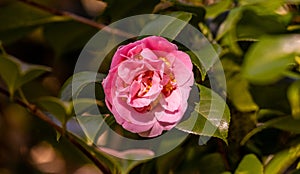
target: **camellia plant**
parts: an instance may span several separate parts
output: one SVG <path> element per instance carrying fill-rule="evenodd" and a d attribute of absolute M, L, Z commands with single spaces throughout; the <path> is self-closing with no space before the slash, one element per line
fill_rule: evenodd
<path fill-rule="evenodd" d="M 0 1 L 0 136 L 0 173 L 8 174 L 17 173 L 96 173 L 162 174 L 167 173 L 214 173 L 297 174 L 300 170 L 300 0 L 276 0 L 272 1 L 258 0 L 134 0 L 130 1 L 118 0 L 45 1 L 37 0 Z"/>

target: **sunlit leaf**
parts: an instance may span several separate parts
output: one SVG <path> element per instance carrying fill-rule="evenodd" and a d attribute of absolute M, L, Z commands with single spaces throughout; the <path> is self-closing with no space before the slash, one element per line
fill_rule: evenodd
<path fill-rule="evenodd" d="M 235 172 L 235 174 L 263 174 L 263 166 L 262 164 L 256 156 L 252 154 L 249 154 L 244 157 L 238 166 L 238 167 Z"/>
<path fill-rule="evenodd" d="M 300 119 L 300 81 L 297 81 L 293 83 L 289 88 L 287 92 L 287 95 L 291 106 L 292 112 L 292 116 L 296 119 Z"/>
<path fill-rule="evenodd" d="M 257 104 L 254 102 L 252 97 L 249 91 L 249 85 L 246 79 L 242 77 L 241 72 L 240 73 L 241 69 L 240 66 L 231 59 L 227 57 L 226 57 L 221 60 L 221 62 L 222 62 L 226 78 L 227 88 L 228 97 L 229 99 L 239 111 L 248 112 L 257 110 L 258 108 Z"/>
<path fill-rule="evenodd" d="M 282 151 L 276 154 L 275 155 L 271 160 L 265 167 L 265 171 L 264 172 L 265 174 L 284 173 L 284 171 L 290 167 L 300 156 L 300 146 L 298 143 L 298 145 Z"/>
<path fill-rule="evenodd" d="M 168 38 L 172 40 L 176 38 L 176 37 L 181 31 L 188 23 L 191 19 L 192 18 L 192 14 L 191 13 L 183 12 L 175 12 L 167 14 L 175 18 L 172 19 L 168 18 L 167 18 L 163 16 L 156 19 L 147 24 L 143 29 L 140 34 L 141 35 L 153 35 L 162 36 Z"/>
<path fill-rule="evenodd" d="M 224 100 L 217 94 L 210 89 L 205 87 L 201 85 L 197 85 L 200 90 L 200 103 L 197 103 L 194 111 L 189 118 L 179 123 L 176 127 L 178 129 L 190 133 L 211 137 L 211 136 L 220 138 L 227 143 L 227 137 L 230 119 L 230 114 L 229 109 Z"/>
<path fill-rule="evenodd" d="M 229 9 L 232 4 L 232 0 L 224 0 L 213 4 L 206 7 L 205 6 L 206 12 L 206 17 L 210 18 L 214 18 L 221 13 Z"/>
<path fill-rule="evenodd" d="M 245 60 L 243 66 L 243 74 L 250 82 L 261 84 L 265 84 L 274 82 L 282 77 L 284 72 L 287 68 L 287 65 L 294 62 L 295 55 L 300 54 L 300 44 L 299 39 L 300 41 L 300 35 L 290 35 L 266 37 L 261 38 L 259 42 L 252 46 L 246 55 Z"/>

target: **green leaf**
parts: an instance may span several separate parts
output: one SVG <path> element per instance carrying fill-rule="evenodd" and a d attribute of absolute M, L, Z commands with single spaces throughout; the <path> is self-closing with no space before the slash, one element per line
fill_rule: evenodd
<path fill-rule="evenodd" d="M 70 105 L 69 103 L 63 102 L 59 99 L 55 97 L 49 96 L 39 98 L 36 102 L 36 104 L 46 110 L 53 115 L 63 124 L 68 120 L 68 112 Z"/>
<path fill-rule="evenodd" d="M 223 12 L 227 10 L 231 7 L 232 3 L 232 0 L 224 0 L 213 4 L 206 7 L 205 6 L 206 12 L 206 17 L 210 18 L 214 18 Z"/>
<path fill-rule="evenodd" d="M 81 115 L 85 113 L 89 113 L 90 110 L 94 109 L 93 105 L 94 106 L 104 106 L 105 104 L 101 101 L 95 99 L 85 98 L 81 98 L 73 100 L 72 99 L 71 106 L 73 109 L 72 115 Z"/>
<path fill-rule="evenodd" d="M 109 17 L 113 22 L 118 20 L 123 19 L 126 17 L 131 16 L 142 14 L 150 14 L 153 10 L 155 6 L 155 5 L 159 3 L 159 0 L 146 1 L 140 0 L 131 0 L 129 4 L 128 1 L 120 0 L 103 0 L 108 3 L 108 5 L 104 13 L 105 16 L 109 16 Z"/>
<path fill-rule="evenodd" d="M 201 85 L 197 85 L 200 90 L 200 103 L 196 103 L 195 111 L 191 113 L 191 116 L 187 119 L 179 123 L 176 128 L 185 132 L 211 137 L 211 136 L 219 138 L 226 142 L 227 142 L 227 137 L 230 119 L 230 114 L 229 109 L 224 100 L 217 94 L 210 89 Z"/>
<path fill-rule="evenodd" d="M 227 88 L 228 98 L 239 111 L 246 112 L 256 111 L 258 108 L 257 104 L 254 102 L 252 97 L 249 91 L 249 85 L 246 79 L 242 77 L 241 73 L 241 69 L 239 65 L 232 60 L 231 57 L 225 57 L 220 61 L 222 62 L 226 78 Z"/>
<path fill-rule="evenodd" d="M 192 14 L 187 12 L 174 12 L 167 14 L 175 18 L 164 17 L 166 16 L 160 16 L 146 25 L 140 33 L 140 35 L 153 35 L 162 36 L 172 40 L 174 40 L 176 37 L 181 31 L 188 23 L 191 19 L 192 18 Z"/>
<path fill-rule="evenodd" d="M 231 10 L 225 21 L 222 23 L 218 31 L 216 38 L 217 40 L 221 40 L 222 38 L 222 45 L 228 45 L 231 51 L 236 54 L 239 55 L 243 54 L 242 53 L 237 43 L 236 28 L 237 23 L 238 23 L 242 16 L 243 8 L 239 7 Z"/>
<path fill-rule="evenodd" d="M 263 166 L 259 160 L 256 156 L 252 154 L 247 154 L 242 160 L 238 166 L 238 167 L 235 172 L 235 174 L 263 174 Z"/>
<path fill-rule="evenodd" d="M 236 36 L 239 41 L 254 41 L 267 34 L 271 35 L 272 34 L 280 34 L 285 32 L 286 30 L 286 23 L 289 22 L 290 18 L 289 16 L 285 17 L 275 14 L 272 13 L 264 15 L 260 14 L 257 12 L 257 8 L 253 7 L 251 8 L 246 8 L 243 10 L 242 17 L 237 24 L 236 29 Z"/>
<path fill-rule="evenodd" d="M 195 51 L 189 51 L 187 52 L 190 56 L 193 64 L 198 68 L 201 74 L 201 75 L 203 82 L 207 74 L 207 72 L 219 59 L 218 55 L 219 55 L 221 51 L 221 47 L 217 44 L 209 45 L 207 44 L 199 50 Z"/>
<path fill-rule="evenodd" d="M 99 133 L 101 127 L 104 122 L 104 118 L 100 115 L 88 115 L 84 116 L 77 116 L 76 118 L 78 122 L 81 127 L 87 138 L 87 142 L 88 144 L 92 144 L 97 141 L 95 139 Z"/>
<path fill-rule="evenodd" d="M 45 38 L 54 49 L 57 57 L 59 57 L 63 55 L 63 53 L 67 53 L 71 51 L 77 50 L 82 48 L 88 41 L 98 30 L 90 26 L 74 21 L 64 21 L 62 22 L 57 22 L 45 25 L 43 30 L 44 36 Z"/>
<path fill-rule="evenodd" d="M 14 95 L 13 94 L 15 90 L 15 84 L 18 78 L 20 78 L 19 70 L 19 66 L 14 62 L 6 56 L 4 55 L 0 55 L 0 73 L 1 77 L 4 81 L 6 83 L 8 90 L 10 94 L 10 95 Z"/>
<path fill-rule="evenodd" d="M 294 82 L 289 88 L 287 92 L 287 96 L 289 100 L 291 107 L 292 112 L 292 116 L 296 119 L 300 119 L 300 82 L 299 80 L 295 82 Z"/>
<path fill-rule="evenodd" d="M 4 4 L 0 8 L 1 12 L 0 16 L 0 20 L 2 24 L 6 24 L 0 26 L 0 38 L 5 42 L 9 42 L 19 38 L 23 36 L 37 27 L 47 23 L 70 20 L 70 18 L 59 16 L 55 16 L 49 13 L 21 2 L 15 1 Z"/>
<path fill-rule="evenodd" d="M 284 131 L 288 131 L 293 133 L 300 134 L 300 121 L 299 119 L 295 120 L 293 117 L 289 116 L 283 116 L 285 117 L 281 117 L 273 119 L 262 124 L 258 127 L 249 132 L 243 139 L 241 142 L 241 145 L 243 145 L 254 135 L 263 130 L 267 128 L 276 128 Z"/>
<path fill-rule="evenodd" d="M 1 58 L 0 65 L 0 75 L 6 84 L 11 95 L 19 88 L 23 85 L 34 79 L 38 77 L 44 73 L 49 71 L 52 70 L 48 67 L 40 65 L 34 65 L 23 62 L 9 55 L 4 54 L 6 55 L 0 55 L 0 60 Z"/>
<path fill-rule="evenodd" d="M 67 101 L 71 100 L 71 98 L 77 98 L 77 97 L 82 89 L 91 83 L 101 82 L 105 76 L 106 75 L 95 72 L 88 71 L 84 71 L 75 74 L 66 81 L 61 89 L 62 89 L 60 93 L 60 97 L 62 100 Z"/>
<path fill-rule="evenodd" d="M 287 65 L 294 63 L 295 56 L 300 54 L 300 49 L 299 51 L 300 44 L 299 42 L 300 36 L 296 34 L 294 35 L 272 36 L 264 37 L 257 43 L 253 45 L 245 56 L 245 59 L 242 72 L 244 76 L 250 81 L 254 83 L 261 84 L 265 84 L 274 82 L 280 79 L 283 75 L 287 68 Z"/>
<path fill-rule="evenodd" d="M 290 167 L 300 156 L 300 144 L 299 144 L 295 146 L 277 153 L 265 167 L 265 174 L 284 173 L 284 171 Z"/>

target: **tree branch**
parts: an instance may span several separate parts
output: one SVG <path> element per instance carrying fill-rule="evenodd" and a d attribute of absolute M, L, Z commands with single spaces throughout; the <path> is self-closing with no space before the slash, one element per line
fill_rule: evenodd
<path fill-rule="evenodd" d="M 103 30 L 109 33 L 117 35 L 123 37 L 127 38 L 127 39 L 136 37 L 136 36 L 130 33 L 125 32 L 118 29 L 111 28 L 101 23 L 98 23 L 94 21 L 89 19 L 75 14 L 70 12 L 58 10 L 57 9 L 46 6 L 43 5 L 30 0 L 17 0 L 26 4 L 34 7 L 52 14 L 57 16 L 61 16 L 68 17 L 74 20 L 75 21 L 85 24 L 98 29 L 101 30 Z"/>
<path fill-rule="evenodd" d="M 13 101 L 22 106 L 25 108 L 27 108 L 30 112 L 31 113 L 51 126 L 57 131 L 63 135 L 75 146 L 85 155 L 104 173 L 111 173 L 110 170 L 99 161 L 96 156 L 95 156 L 91 153 L 83 146 L 77 141 L 75 135 L 69 132 L 65 132 L 62 127 L 61 127 L 56 124 L 44 113 L 35 105 L 30 103 L 25 102 L 20 99 L 15 97 L 13 100 Z M 0 87 L 0 93 L 8 97 L 10 97 L 10 95 L 8 91 Z"/>

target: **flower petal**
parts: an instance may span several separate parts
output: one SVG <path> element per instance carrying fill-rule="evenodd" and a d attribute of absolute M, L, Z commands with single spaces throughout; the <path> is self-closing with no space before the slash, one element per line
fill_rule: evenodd
<path fill-rule="evenodd" d="M 164 129 L 164 127 L 157 122 L 155 122 L 153 126 L 150 130 L 145 132 L 139 133 L 140 136 L 145 137 L 154 137 L 162 134 L 162 133 Z"/>
<path fill-rule="evenodd" d="M 181 95 L 180 90 L 177 89 L 177 90 L 172 91 L 171 95 L 167 97 L 162 97 L 160 101 L 162 107 L 167 110 L 171 112 L 173 112 L 179 109 L 181 102 L 182 98 L 181 100 Z"/>

